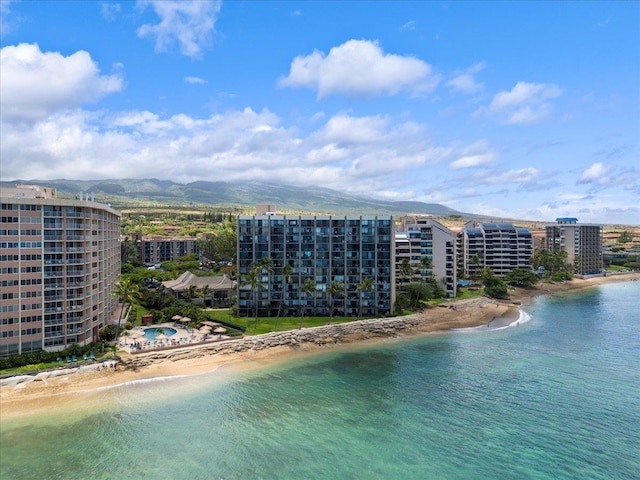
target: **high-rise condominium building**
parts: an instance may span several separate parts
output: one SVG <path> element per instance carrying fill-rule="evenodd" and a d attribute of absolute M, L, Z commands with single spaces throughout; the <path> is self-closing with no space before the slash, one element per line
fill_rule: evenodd
<path fill-rule="evenodd" d="M 0 230 L 0 357 L 42 350 L 58 351 L 77 343 L 82 345 L 98 340 L 98 331 L 115 318 L 118 300 L 112 293 L 120 272 L 120 214 L 108 206 L 81 195 L 75 200 L 58 199 L 53 190 L 35 186 L 20 186 L 16 188 L 0 188 L 1 209 Z"/>
<path fill-rule="evenodd" d="M 272 212 L 262 215 L 243 215 L 238 217 L 238 306 L 240 315 L 252 316 L 256 305 L 258 316 L 274 316 L 278 313 L 294 315 L 301 313 L 307 314 L 329 315 L 332 308 L 336 315 L 359 316 L 385 315 L 392 312 L 395 297 L 394 280 L 394 226 L 392 217 L 366 216 L 320 216 L 278 215 Z M 252 286 L 250 271 L 254 262 L 268 256 L 273 260 L 273 272 L 262 269 Z M 340 285 L 340 291 L 331 293 L 333 281 Z M 314 288 L 307 291 L 309 284 Z"/>
<path fill-rule="evenodd" d="M 558 218 L 555 225 L 549 225 L 545 227 L 546 237 L 546 248 L 552 250 L 565 250 L 567 254 L 567 262 L 574 265 L 574 273 L 578 275 L 584 275 L 601 274 L 603 269 L 603 238 L 602 225 L 594 224 L 578 224 L 578 218 Z"/>
<path fill-rule="evenodd" d="M 514 269 L 525 268 L 530 268 L 533 251 L 533 238 L 529 229 L 517 227 L 510 223 L 482 223 L 477 226 L 467 226 L 457 234 L 458 274 L 473 277 L 480 274 L 486 266 L 497 276 L 502 277 Z"/>
<path fill-rule="evenodd" d="M 413 275 L 406 281 L 424 281 L 431 277 L 442 287 L 448 297 L 455 297 L 457 288 L 456 263 L 456 238 L 452 231 L 432 218 L 424 216 L 409 216 L 401 218 L 401 226 L 395 234 L 396 250 L 395 265 L 396 279 L 401 280 L 401 266 L 406 258 Z"/>

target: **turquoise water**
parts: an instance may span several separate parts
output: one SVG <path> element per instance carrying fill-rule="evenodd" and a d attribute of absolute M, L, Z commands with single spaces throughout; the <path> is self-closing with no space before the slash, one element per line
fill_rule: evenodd
<path fill-rule="evenodd" d="M 144 337 L 149 340 L 155 340 L 160 333 L 157 331 L 161 328 L 163 334 L 167 337 L 177 334 L 177 330 L 173 328 L 167 327 L 156 327 L 154 328 L 148 328 L 144 330 Z"/>
<path fill-rule="evenodd" d="M 65 400 L 66 410 L 3 422 L 0 434 L 0 479 L 543 479 L 640 479 L 640 282 L 607 285 L 568 297 L 540 299 L 527 309 L 532 319 L 517 327 L 496 331 L 453 333 L 305 357 L 295 363 L 231 375 L 223 370 L 206 375 L 145 381 L 97 392 L 94 397 L 77 402 Z"/>

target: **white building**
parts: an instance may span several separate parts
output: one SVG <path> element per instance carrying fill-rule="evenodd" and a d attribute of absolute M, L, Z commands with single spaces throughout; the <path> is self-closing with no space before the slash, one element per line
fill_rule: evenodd
<path fill-rule="evenodd" d="M 403 260 L 407 259 L 414 273 L 410 281 L 423 281 L 432 276 L 443 289 L 448 297 L 455 297 L 457 290 L 456 259 L 456 238 L 452 231 L 432 218 L 425 216 L 408 216 L 402 218 L 400 229 L 396 231 L 395 237 L 396 247 L 395 264 L 396 278 L 400 279 L 400 270 Z M 422 262 L 426 256 L 430 268 L 422 268 Z"/>

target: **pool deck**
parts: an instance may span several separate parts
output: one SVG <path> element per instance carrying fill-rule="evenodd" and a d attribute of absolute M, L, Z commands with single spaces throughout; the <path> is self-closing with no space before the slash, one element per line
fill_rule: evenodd
<path fill-rule="evenodd" d="M 122 335 L 118 341 L 118 348 L 126 351 L 130 353 L 138 353 L 144 351 L 157 350 L 219 341 L 231 338 L 226 335 L 199 332 L 194 330 L 190 331 L 173 323 L 162 323 L 143 327 L 137 326 L 128 331 L 130 336 Z M 144 335 L 145 329 L 155 329 L 158 328 L 170 328 L 176 330 L 176 334 L 157 340 L 149 340 Z"/>

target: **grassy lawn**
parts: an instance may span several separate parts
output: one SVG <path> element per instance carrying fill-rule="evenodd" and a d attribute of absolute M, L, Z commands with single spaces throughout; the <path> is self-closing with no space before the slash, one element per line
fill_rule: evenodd
<path fill-rule="evenodd" d="M 605 269 L 608 271 L 618 271 L 627 270 L 628 268 L 624 266 L 616 265 L 610 265 Z"/>
<path fill-rule="evenodd" d="M 230 322 L 247 328 L 245 334 L 250 335 L 268 333 L 275 330 L 276 316 L 268 317 L 258 317 L 257 322 L 258 324 L 257 329 L 254 329 L 256 320 L 254 317 L 236 317 L 230 316 L 228 308 L 219 310 L 207 310 L 206 314 L 212 321 L 219 320 Z M 314 327 L 328 324 L 330 320 L 334 324 L 351 322 L 359 319 L 352 317 L 334 317 L 331 319 L 325 316 L 321 317 L 305 316 L 302 320 L 303 327 Z M 300 328 L 301 320 L 300 316 L 284 317 L 281 316 L 278 320 L 277 330 L 282 331 L 291 330 Z"/>

